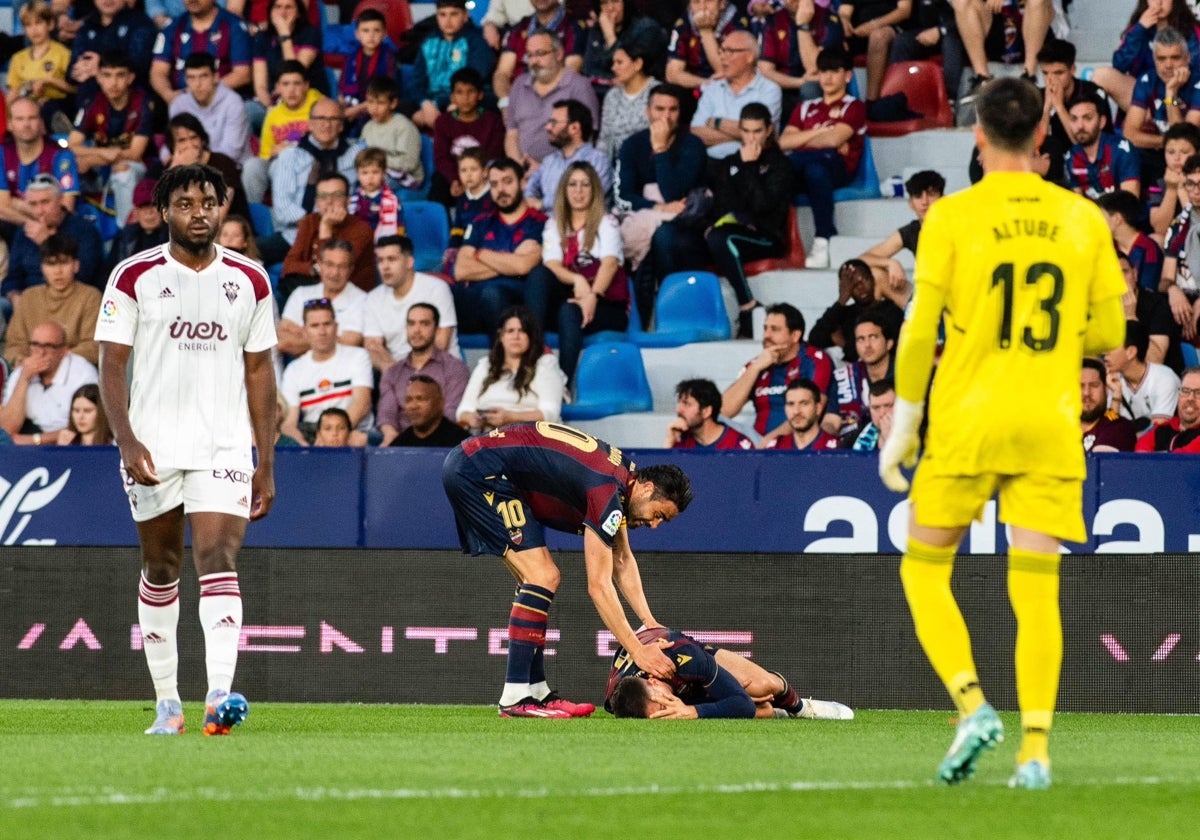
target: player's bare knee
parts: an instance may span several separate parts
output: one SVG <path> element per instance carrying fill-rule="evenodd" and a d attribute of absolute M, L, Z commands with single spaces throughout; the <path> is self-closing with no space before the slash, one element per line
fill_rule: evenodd
<path fill-rule="evenodd" d="M 182 553 L 168 549 L 151 553 L 143 551 L 142 562 L 142 574 L 149 583 L 158 586 L 169 584 L 179 580 L 182 563 Z"/>

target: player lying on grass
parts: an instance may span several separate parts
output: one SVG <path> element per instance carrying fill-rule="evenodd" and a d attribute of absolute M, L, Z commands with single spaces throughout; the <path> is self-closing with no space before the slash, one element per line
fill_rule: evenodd
<path fill-rule="evenodd" d="M 660 680 L 639 669 L 622 647 L 616 651 L 606 690 L 605 709 L 617 717 L 690 719 L 703 718 L 760 718 L 786 717 L 845 720 L 853 719 L 853 711 L 841 703 L 802 698 L 781 674 L 769 671 L 737 654 L 712 645 L 703 645 L 680 631 L 656 627 L 639 630 L 636 637 L 644 644 L 663 644 L 662 652 L 675 663 L 675 672 L 671 680 Z"/>

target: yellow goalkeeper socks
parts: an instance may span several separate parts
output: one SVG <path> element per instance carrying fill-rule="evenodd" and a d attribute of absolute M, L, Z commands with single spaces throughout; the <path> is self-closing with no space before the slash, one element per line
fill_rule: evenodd
<path fill-rule="evenodd" d="M 945 685 L 961 715 L 967 716 L 975 712 L 985 701 L 978 679 L 972 655 L 969 633 L 950 587 L 956 547 L 933 547 L 909 537 L 907 551 L 901 563 L 900 574 L 918 638 L 934 669 Z"/>
<path fill-rule="evenodd" d="M 1048 740 L 1057 694 L 1063 647 L 1059 602 L 1059 555 L 1035 552 L 1012 548 L 1009 554 L 1009 595 L 1017 621 L 1015 657 L 1017 691 L 1021 711 L 1023 736 L 1017 759 L 1018 764 L 1037 759 L 1048 763 Z"/>

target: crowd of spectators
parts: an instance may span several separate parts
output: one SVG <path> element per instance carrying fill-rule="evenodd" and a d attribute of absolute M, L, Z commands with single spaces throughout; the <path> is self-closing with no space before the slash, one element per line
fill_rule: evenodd
<path fill-rule="evenodd" d="M 0 219 L 6 261 L 0 287 L 0 328 L 7 324 L 0 427 L 19 444 L 106 442 L 103 412 L 84 390 L 95 377 L 94 323 L 106 274 L 128 256 L 166 242 L 164 223 L 150 200 L 156 177 L 167 168 L 199 162 L 220 170 L 231 190 L 218 241 L 267 265 L 279 304 L 280 440 L 302 445 L 439 445 L 520 419 L 558 420 L 587 334 L 626 330 L 635 300 L 645 329 L 653 324 L 656 289 L 672 271 L 714 268 L 737 299 L 736 336 L 749 339 L 763 310 L 763 349 L 722 395 L 709 380 L 684 380 L 667 440 L 672 446 L 875 449 L 890 431 L 892 351 L 913 286 L 897 256 L 916 249 L 922 221 L 947 186 L 938 172 L 918 172 L 905 183 L 914 220 L 838 270 L 838 294 L 805 340 L 804 318 L 793 305 L 756 300 L 744 269 L 749 261 L 787 252 L 791 204 L 802 195 L 812 207 L 816 234 L 806 247 L 808 268 L 829 267 L 836 189 L 853 181 L 865 154 L 867 120 L 908 114 L 902 103 L 881 95 L 883 75 L 893 61 L 941 57 L 948 92 L 962 119 L 998 61 L 1043 84 L 1045 136 L 1033 163 L 1042 176 L 1095 200 L 1109 221 L 1127 278 L 1128 345 L 1084 366 L 1084 428 L 1120 426 L 1113 448 L 1127 448 L 1122 417 L 1154 448 L 1184 449 L 1199 418 L 1188 360 L 1200 323 L 1200 243 L 1192 244 L 1192 201 L 1200 192 L 1200 28 L 1185 0 L 1138 0 L 1109 66 L 1081 79 L 1064 17 L 1070 0 L 678 0 L 654 5 L 628 0 L 494 0 L 478 26 L 463 0 L 436 0 L 436 13 L 393 42 L 385 14 L 368 8 L 334 30 L 306 0 L 156 3 L 96 0 L 74 20 L 40 0 L 17 10 L 28 44 L 9 60 Z M 437 273 L 415 271 L 403 202 L 414 193 L 444 206 L 453 236 Z M 461 361 L 459 333 L 490 335 L 493 348 L 472 372 Z M 724 423 L 750 401 L 756 418 L 746 435 Z M 865 98 L 856 93 L 854 63 L 866 64 Z M 1088 399 L 1101 372 L 1106 400 Z M 558 356 L 546 350 L 546 333 L 558 334 Z"/>

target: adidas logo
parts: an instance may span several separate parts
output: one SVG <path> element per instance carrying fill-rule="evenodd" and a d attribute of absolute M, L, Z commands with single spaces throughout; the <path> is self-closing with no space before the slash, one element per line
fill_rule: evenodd
<path fill-rule="evenodd" d="M 227 615 L 227 616 L 223 618 L 213 625 L 211 629 L 235 629 L 239 628 L 238 622 L 233 619 L 232 616 Z"/>
<path fill-rule="evenodd" d="M 238 500 L 238 505 L 245 508 L 245 507 L 249 507 L 248 497 L 244 496 Z"/>
<path fill-rule="evenodd" d="M 159 295 L 159 299 L 172 299 L 175 297 L 172 291 L 168 288 L 164 288 Z"/>
<path fill-rule="evenodd" d="M 148 644 L 159 643 L 163 643 L 167 640 L 155 632 L 152 632 L 143 634 L 143 642 Z"/>

